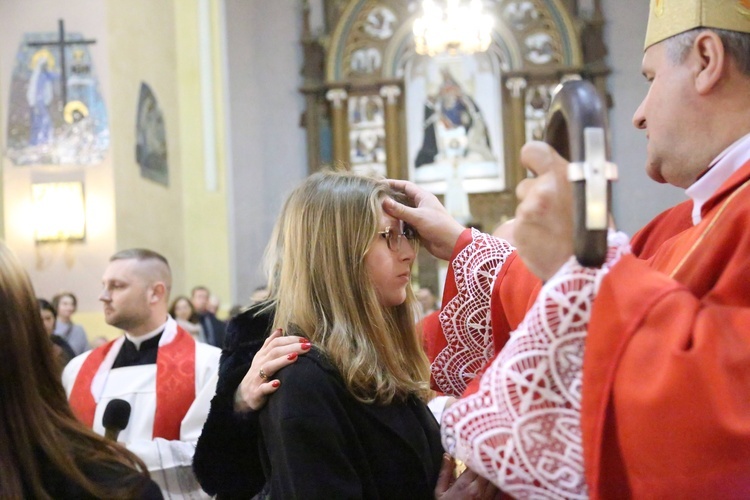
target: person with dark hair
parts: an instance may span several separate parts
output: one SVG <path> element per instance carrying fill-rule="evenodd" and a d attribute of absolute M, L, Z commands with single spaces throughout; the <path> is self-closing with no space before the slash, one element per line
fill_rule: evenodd
<path fill-rule="evenodd" d="M 119 252 L 112 256 L 103 276 L 101 298 L 107 323 L 123 330 L 124 334 L 98 348 L 77 357 L 69 363 L 63 374 L 63 381 L 76 415 L 86 424 L 97 432 L 104 433 L 102 418 L 109 402 L 115 399 L 125 400 L 131 407 L 131 415 L 126 427 L 119 435 L 119 440 L 144 461 L 165 495 L 201 495 L 201 490 L 191 470 L 194 448 L 207 414 L 210 400 L 214 393 L 220 351 L 214 347 L 196 341 L 168 315 L 168 302 L 172 279 L 169 264 L 162 255 L 147 249 L 131 249 Z"/>
<path fill-rule="evenodd" d="M 157 485 L 149 479 L 145 466 L 139 458 L 117 444 L 94 433 L 77 420 L 68 404 L 59 376 L 59 367 L 52 350 L 52 345 L 39 313 L 40 303 L 35 297 L 32 286 L 20 263 L 4 243 L 0 242 L 0 333 L 3 347 L 3 360 L 0 366 L 0 498 L 75 499 L 114 498 L 134 498 L 157 499 L 162 497 Z"/>
<path fill-rule="evenodd" d="M 209 289 L 205 286 L 199 285 L 192 289 L 190 299 L 199 317 L 206 341 L 209 344 L 221 348 L 224 344 L 226 328 L 226 324 L 217 318 L 214 312 L 209 311 L 211 296 Z"/>
<path fill-rule="evenodd" d="M 182 295 L 174 299 L 169 309 L 169 314 L 175 319 L 177 323 L 195 338 L 198 342 L 205 342 L 205 336 L 201 325 L 199 321 L 199 317 L 190 299 Z"/>
<path fill-rule="evenodd" d="M 91 347 L 84 329 L 79 325 L 72 322 L 72 315 L 77 311 L 77 298 L 72 292 L 66 291 L 55 295 L 52 300 L 52 304 L 57 312 L 57 319 L 54 334 L 64 339 L 70 346 L 76 355 L 81 354 L 91 348 Z"/>
<path fill-rule="evenodd" d="M 45 299 L 37 298 L 43 323 L 53 345 L 53 351 L 59 362 L 59 368 L 60 374 L 70 360 L 76 355 L 68 343 L 61 337 L 53 334 L 55 326 L 57 313 L 53 305 Z"/>
<path fill-rule="evenodd" d="M 434 344 L 432 374 L 438 388 L 459 399 L 444 412 L 441 428 L 445 448 L 514 497 L 595 498 L 748 498 L 750 489 L 750 233 L 750 5 L 747 0 L 652 0 L 641 69 L 649 88 L 632 121 L 648 138 L 646 173 L 655 181 L 683 188 L 690 199 L 660 214 L 632 238 L 610 229 L 606 259 L 601 268 L 584 267 L 574 259 L 573 193 L 567 175 L 569 164 L 546 143 L 529 143 L 521 150 L 521 161 L 536 176 L 522 180 L 516 191 L 520 201 L 513 226 L 513 243 L 461 227 L 431 194 L 408 182 L 391 180 L 391 186 L 406 193 L 416 208 L 387 200 L 385 211 L 416 226 L 429 252 L 452 261 L 443 299 L 441 339 Z"/>

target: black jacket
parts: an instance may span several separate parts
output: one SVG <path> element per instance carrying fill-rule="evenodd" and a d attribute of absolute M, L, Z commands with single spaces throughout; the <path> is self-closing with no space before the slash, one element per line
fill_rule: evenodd
<path fill-rule="evenodd" d="M 257 415 L 254 411 L 242 416 L 234 412 L 234 393 L 250 367 L 253 358 L 269 335 L 273 319 L 273 313 L 259 313 L 263 304 L 252 307 L 228 322 L 224 348 L 221 356 L 216 394 L 211 403 L 210 411 L 197 444 L 193 460 L 193 469 L 200 484 L 207 493 L 222 498 L 249 498 L 258 493 L 266 482 L 263 473 L 258 452 L 258 428 Z"/>
<path fill-rule="evenodd" d="M 223 348 L 226 341 L 226 330 L 227 326 L 225 322 L 218 319 L 213 313 L 205 312 L 199 316 L 201 326 L 202 326 L 207 343 L 216 347 Z"/>
<path fill-rule="evenodd" d="M 255 306 L 230 321 L 220 364 L 217 390 L 195 452 L 193 465 L 197 478 L 205 491 L 220 498 L 250 498 L 261 491 L 266 482 L 266 474 L 272 478 L 267 487 L 275 498 L 348 498 L 432 498 L 442 455 L 438 424 L 424 404 L 414 399 L 384 407 L 360 404 L 349 394 L 336 370 L 314 350 L 275 376 L 282 381 L 283 390 L 277 391 L 263 410 L 242 415 L 233 411 L 234 392 L 250 367 L 253 358 L 269 334 L 273 320 L 272 313 L 259 314 L 260 306 Z M 277 416 L 295 414 L 310 415 L 309 421 L 298 425 L 287 418 L 274 424 Z M 265 438 L 261 441 L 259 415 L 264 427 Z M 298 476 L 290 480 L 289 473 Z"/>
<path fill-rule="evenodd" d="M 269 481 L 269 492 L 272 499 L 432 499 L 443 452 L 438 424 L 426 405 L 414 397 L 386 405 L 366 404 L 356 400 L 346 387 L 338 370 L 314 347 L 311 351 L 275 374 L 282 386 L 259 413 L 260 427 L 260 450 L 264 472 Z"/>

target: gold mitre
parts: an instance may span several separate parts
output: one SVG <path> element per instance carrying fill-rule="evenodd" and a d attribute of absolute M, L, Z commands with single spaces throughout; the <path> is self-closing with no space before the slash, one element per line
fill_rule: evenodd
<path fill-rule="evenodd" d="M 654 44 L 673 36 L 692 29 L 700 27 L 722 29 L 750 33 L 750 0 L 650 0 L 649 17 L 644 49 Z"/>

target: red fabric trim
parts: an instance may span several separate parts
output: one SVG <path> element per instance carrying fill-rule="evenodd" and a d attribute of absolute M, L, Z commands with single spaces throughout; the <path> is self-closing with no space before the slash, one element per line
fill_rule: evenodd
<path fill-rule="evenodd" d="M 450 259 L 443 292 L 441 310 L 459 293 L 455 283 L 455 276 L 452 263 L 458 254 L 468 246 L 473 241 L 471 229 L 468 228 L 462 232 L 457 241 Z M 438 325 L 434 328 L 426 326 L 425 324 L 423 342 L 428 347 L 427 351 L 431 364 L 435 358 L 448 344 L 441 326 L 438 319 Z M 431 373 L 430 380 L 431 388 L 436 391 L 440 390 L 436 383 L 433 375 Z"/>
<path fill-rule="evenodd" d="M 83 363 L 77 375 L 73 385 L 69 399 L 70 405 L 74 413 L 79 420 L 90 428 L 93 428 L 95 414 L 97 405 L 91 392 L 91 385 L 99 367 L 117 339 L 115 339 L 93 350 Z"/>
<path fill-rule="evenodd" d="M 179 440 L 181 423 L 195 398 L 195 361 L 196 349 L 195 342 L 185 330 L 177 325 L 177 334 L 172 342 L 159 347 L 157 358 L 156 387 L 156 407 L 152 437 L 159 437 L 169 440 Z M 75 415 L 88 427 L 93 428 L 97 404 L 91 392 L 91 385 L 98 370 L 115 341 L 115 339 L 91 352 L 81 367 L 71 390 L 70 403 Z"/>
<path fill-rule="evenodd" d="M 160 347 L 157 357 L 156 396 L 157 401 L 154 421 L 153 438 L 160 437 L 169 440 L 179 440 L 181 423 L 190 407 L 195 399 L 195 362 L 196 344 L 193 338 L 181 327 L 177 325 L 177 334 L 174 340 L 168 344 Z"/>

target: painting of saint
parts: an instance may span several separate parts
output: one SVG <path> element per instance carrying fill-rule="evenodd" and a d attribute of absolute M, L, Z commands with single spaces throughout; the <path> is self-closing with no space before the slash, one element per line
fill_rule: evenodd
<path fill-rule="evenodd" d="M 467 193 L 503 190 L 501 100 L 498 71 L 487 54 L 429 57 L 416 57 L 406 68 L 407 137 L 411 179 L 434 193 L 444 194 L 448 187 L 448 180 L 458 177 Z"/>
<path fill-rule="evenodd" d="M 88 46 L 95 41 L 85 41 L 80 33 L 65 33 L 26 33 L 19 44 L 12 75 L 8 110 L 7 157 L 16 165 L 90 165 L 102 163 L 109 145 L 109 131 L 107 115 Z"/>
<path fill-rule="evenodd" d="M 148 84 L 142 82 L 140 87 L 136 127 L 136 160 L 140 167 L 141 176 L 167 186 L 169 182 L 169 173 L 167 159 L 166 133 L 163 114 L 158 104 L 156 97 Z"/>

